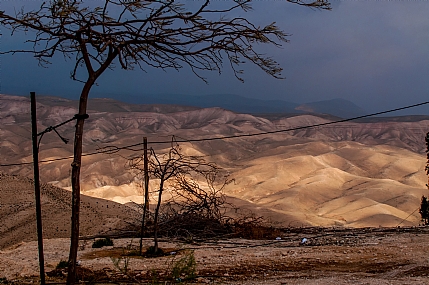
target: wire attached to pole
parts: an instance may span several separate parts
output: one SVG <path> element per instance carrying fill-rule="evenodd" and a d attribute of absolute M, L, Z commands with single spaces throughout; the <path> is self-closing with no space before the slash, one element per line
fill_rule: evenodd
<path fill-rule="evenodd" d="M 66 144 L 69 142 L 69 139 L 67 139 L 60 135 L 58 131 L 55 129 L 70 122 L 74 120 L 81 119 L 88 119 L 90 115 L 86 114 L 82 115 L 76 114 L 73 116 L 73 118 L 67 120 L 61 123 L 54 126 L 50 126 L 43 131 L 37 134 L 37 136 L 40 136 L 37 147 L 39 149 L 42 137 L 43 137 L 43 135 L 49 132 L 54 131 L 62 141 Z"/>

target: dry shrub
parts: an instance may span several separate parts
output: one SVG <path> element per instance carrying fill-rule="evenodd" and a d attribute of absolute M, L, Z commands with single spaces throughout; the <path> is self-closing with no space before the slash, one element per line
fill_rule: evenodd
<path fill-rule="evenodd" d="M 226 201 L 226 197 L 223 191 L 226 185 L 234 181 L 228 178 L 228 172 L 222 169 L 212 162 L 206 161 L 204 157 L 184 155 L 179 145 L 173 141 L 170 149 L 163 154 L 156 154 L 152 148 L 145 162 L 144 157 L 135 157 L 130 159 L 129 166 L 139 176 L 146 170 L 151 179 L 157 179 L 159 186 L 158 190 L 154 191 L 157 195 L 157 200 L 153 213 L 148 213 L 143 209 L 142 222 L 135 224 L 145 225 L 144 233 L 153 233 L 155 252 L 158 247 L 158 236 L 182 238 L 192 242 L 195 238 L 234 237 L 239 237 L 255 239 L 274 238 L 280 233 L 261 217 L 256 217 L 251 213 L 245 213 L 235 208 Z M 234 212 L 234 217 L 226 216 L 227 211 Z M 147 169 L 143 166 L 146 161 Z"/>
<path fill-rule="evenodd" d="M 179 214 L 173 216 L 166 222 L 162 224 L 160 228 L 160 232 L 165 236 L 169 236 L 186 239 L 186 240 L 191 242 L 195 239 L 199 239 L 210 238 L 219 236 L 231 233 L 231 226 L 227 223 L 223 222 L 221 219 L 217 219 L 213 217 L 208 217 L 194 213 L 185 215 Z"/>
<path fill-rule="evenodd" d="M 216 216 L 207 216 L 200 213 L 191 213 L 163 212 L 159 227 L 159 235 L 165 237 L 177 238 L 189 243 L 203 239 L 218 238 L 235 238 L 258 239 L 274 239 L 281 236 L 281 230 L 277 228 L 269 221 L 260 216 L 256 216 L 248 211 L 244 214 L 242 214 L 238 217 L 232 217 L 224 215 Z M 153 229 L 153 223 L 149 222 L 146 228 L 147 237 L 152 237 Z M 140 226 L 137 221 L 130 230 L 136 233 L 140 232 Z"/>
<path fill-rule="evenodd" d="M 235 226 L 234 231 L 235 229 L 234 236 L 237 237 L 248 239 L 275 239 L 275 238 L 280 236 L 282 232 L 278 229 L 271 226 L 259 225 L 257 224 L 248 223 L 244 224 L 239 224 Z"/>

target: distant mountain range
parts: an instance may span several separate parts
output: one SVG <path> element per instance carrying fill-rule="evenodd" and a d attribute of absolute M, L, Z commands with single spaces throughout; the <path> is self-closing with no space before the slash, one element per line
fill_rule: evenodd
<path fill-rule="evenodd" d="M 123 100 L 129 103 L 146 104 L 163 104 L 189 106 L 204 108 L 214 107 L 218 107 L 238 113 L 257 114 L 268 114 L 272 113 L 291 114 L 329 114 L 337 117 L 346 118 L 363 115 L 367 113 L 364 109 L 345 99 L 336 99 L 326 100 L 301 104 L 280 100 L 267 100 L 257 99 L 231 94 L 215 94 L 203 96 L 199 96 L 176 94 L 163 94 L 161 95 L 145 95 L 128 97 L 124 97 Z"/>

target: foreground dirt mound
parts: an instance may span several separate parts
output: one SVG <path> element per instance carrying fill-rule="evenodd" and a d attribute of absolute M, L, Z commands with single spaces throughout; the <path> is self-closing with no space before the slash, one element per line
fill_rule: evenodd
<path fill-rule="evenodd" d="M 31 179 L 8 175 L 0 173 L 0 249 L 16 244 L 23 241 L 31 241 L 37 239 L 36 232 L 36 221 L 35 206 L 34 185 Z M 102 199 L 94 198 L 82 195 L 81 200 L 81 229 L 80 233 L 82 236 L 109 233 L 124 228 L 131 222 L 138 218 L 138 213 L 132 209 L 124 205 Z M 55 187 L 48 185 L 43 185 L 41 190 L 43 229 L 43 234 L 44 238 L 57 238 L 70 236 L 71 199 L 71 192 Z"/>
<path fill-rule="evenodd" d="M 82 240 L 78 256 L 80 263 L 81 280 L 87 282 L 107 283 L 148 284 L 173 284 L 188 279 L 189 284 L 308 284 L 364 284 L 368 285 L 391 284 L 399 285 L 408 284 L 429 284 L 429 267 L 427 242 L 429 235 L 429 227 L 393 228 L 335 229 L 317 228 L 291 229 L 282 233 L 276 240 L 250 240 L 242 239 L 204 240 L 191 244 L 186 244 L 171 240 L 164 240 L 159 244 L 167 254 L 161 257 L 146 258 L 130 254 L 138 249 L 138 241 L 130 239 L 113 239 L 114 246 L 99 248 L 91 248 L 92 240 Z M 21 284 L 38 283 L 37 242 L 21 243 L 21 244 L 0 252 L 0 277 Z M 54 269 L 60 260 L 66 260 L 68 249 L 67 239 L 45 240 L 45 257 L 48 282 L 65 282 L 64 270 Z M 186 256 L 193 256 L 195 263 L 193 270 L 182 270 L 178 277 L 174 277 L 174 270 Z M 152 240 L 146 238 L 143 242 L 144 250 L 153 244 Z M 302 242 L 305 237 L 307 242 Z"/>

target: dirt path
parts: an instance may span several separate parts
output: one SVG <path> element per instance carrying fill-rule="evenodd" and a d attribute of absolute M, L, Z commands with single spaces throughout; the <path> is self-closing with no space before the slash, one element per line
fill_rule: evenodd
<path fill-rule="evenodd" d="M 169 253 L 166 257 L 144 258 L 132 256 L 125 257 L 122 255 L 136 249 L 138 245 L 138 239 L 115 239 L 114 246 L 100 249 L 91 248 L 92 241 L 81 241 L 81 249 L 79 253 L 79 260 L 87 275 L 82 278 L 92 278 L 99 282 L 110 280 L 148 284 L 152 280 L 165 280 L 178 260 L 193 250 L 196 263 L 197 278 L 192 282 L 211 284 L 365 284 L 429 284 L 429 228 L 387 229 L 332 230 L 312 228 L 283 234 L 279 240 L 254 240 L 234 239 L 187 244 L 176 242 L 162 242 L 160 246 Z M 0 278 L 23 283 L 37 280 L 38 269 L 37 262 L 37 242 L 29 242 L 20 244 L 0 252 Z M 58 261 L 67 259 L 68 239 L 45 240 L 45 249 L 46 271 L 53 271 Z M 124 261 L 128 261 L 127 274 L 120 273 L 111 258 L 119 259 L 119 268 L 124 269 Z M 51 281 L 63 281 L 60 277 L 47 277 Z M 144 240 L 145 248 L 151 244 L 151 240 Z M 300 242 L 304 237 L 308 240 L 303 246 Z"/>

